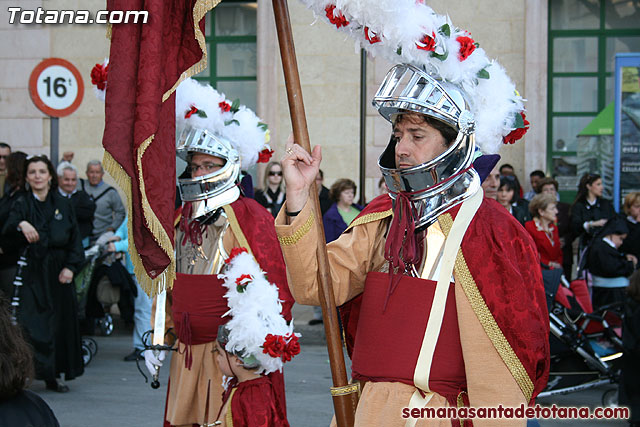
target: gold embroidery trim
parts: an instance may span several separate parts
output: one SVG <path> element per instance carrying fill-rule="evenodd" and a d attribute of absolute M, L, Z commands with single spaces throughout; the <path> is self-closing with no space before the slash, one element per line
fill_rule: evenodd
<path fill-rule="evenodd" d="M 223 0 L 197 0 L 193 8 L 194 34 L 195 39 L 197 40 L 203 54 L 201 60 L 182 73 L 178 80 L 175 83 L 163 96 L 162 101 L 165 102 L 177 88 L 181 82 L 192 76 L 197 74 L 207 68 L 208 59 L 205 37 L 200 29 L 199 24 L 202 19 L 207 13 L 218 5 Z"/>
<path fill-rule="evenodd" d="M 247 240 L 241 228 L 234 211 L 230 204 L 223 207 L 231 228 L 241 247 L 246 248 L 252 255 L 251 249 Z"/>
<path fill-rule="evenodd" d="M 360 385 L 359 382 L 357 383 L 349 384 L 345 386 L 337 387 L 331 387 L 330 390 L 331 396 L 341 396 L 356 393 L 358 393 L 360 389 Z"/>
<path fill-rule="evenodd" d="M 294 233 L 290 236 L 279 236 L 278 239 L 281 245 L 286 246 L 294 245 L 300 241 L 311 229 L 314 222 L 314 218 L 313 212 L 302 226 Z"/>
<path fill-rule="evenodd" d="M 371 222 L 377 221 L 392 215 L 393 213 L 392 209 L 380 212 L 375 212 L 363 215 L 357 218 L 353 221 L 351 223 L 347 228 L 345 232 L 356 226 L 364 224 Z"/>
<path fill-rule="evenodd" d="M 533 382 L 527 373 L 522 363 L 519 359 L 504 335 L 487 306 L 477 287 L 477 285 L 469 270 L 461 249 L 458 252 L 455 263 L 455 276 L 459 280 L 466 295 L 477 317 L 494 346 L 519 386 L 528 402 L 531 398 L 534 388 Z M 451 215 L 447 213 L 438 217 L 439 223 L 445 235 L 449 235 L 453 222 Z"/>
<path fill-rule="evenodd" d="M 228 401 L 227 406 L 228 409 L 225 418 L 226 426 L 231 427 L 233 426 L 232 409 L 232 400 L 236 391 L 237 391 L 237 387 L 231 391 Z"/>

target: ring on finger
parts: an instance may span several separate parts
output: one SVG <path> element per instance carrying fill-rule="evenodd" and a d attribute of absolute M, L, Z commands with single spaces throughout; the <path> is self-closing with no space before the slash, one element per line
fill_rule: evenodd
<path fill-rule="evenodd" d="M 293 147 L 290 147 L 285 150 L 287 154 L 288 155 L 292 155 L 293 153 Z"/>

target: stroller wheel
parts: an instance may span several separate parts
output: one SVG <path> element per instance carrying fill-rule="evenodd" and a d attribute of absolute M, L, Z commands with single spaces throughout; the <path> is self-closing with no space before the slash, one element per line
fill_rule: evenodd
<path fill-rule="evenodd" d="M 111 314 L 107 313 L 103 318 L 98 321 L 101 333 L 105 336 L 108 336 L 112 334 L 114 328 L 113 321 Z"/>
<path fill-rule="evenodd" d="M 604 392 L 602 396 L 602 406 L 605 407 L 618 407 L 618 388 L 613 388 Z"/>
<path fill-rule="evenodd" d="M 83 337 L 82 339 L 82 343 L 88 347 L 91 352 L 92 356 L 96 356 L 98 349 L 98 345 L 96 341 L 92 338 L 88 337 Z"/>
<path fill-rule="evenodd" d="M 91 362 L 93 356 L 90 348 L 89 345 L 87 345 L 85 341 L 83 341 L 82 346 L 82 351 L 83 365 L 86 366 Z"/>

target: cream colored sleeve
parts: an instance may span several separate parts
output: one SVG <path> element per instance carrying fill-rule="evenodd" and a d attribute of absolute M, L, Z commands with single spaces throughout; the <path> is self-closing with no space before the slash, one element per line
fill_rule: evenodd
<path fill-rule="evenodd" d="M 456 280 L 455 292 L 461 343 L 466 374 L 470 405 L 474 407 L 496 407 L 501 404 L 505 407 L 518 407 L 523 403 L 526 408 L 527 402 L 523 393 L 489 338 L 473 310 L 461 285 Z M 473 419 L 474 426 L 526 426 L 526 419 L 510 420 L 484 419 Z"/>
<path fill-rule="evenodd" d="M 384 237 L 380 230 L 383 226 L 382 221 L 376 221 L 355 227 L 342 235 L 335 241 L 328 244 L 327 248 L 330 271 L 336 304 L 341 305 L 359 294 L 363 291 L 366 276 L 369 271 L 376 271 L 385 262 L 383 257 L 384 247 Z M 287 268 L 289 287 L 297 303 L 308 305 L 319 305 L 318 286 L 318 265 L 316 253 L 318 237 L 317 225 L 309 202 L 296 217 L 291 218 L 291 224 L 287 224 L 286 207 L 286 201 L 275 221 L 276 231 L 279 239 Z"/>

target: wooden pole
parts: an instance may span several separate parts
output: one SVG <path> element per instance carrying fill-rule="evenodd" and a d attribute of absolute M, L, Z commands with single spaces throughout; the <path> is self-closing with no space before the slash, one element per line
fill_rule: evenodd
<path fill-rule="evenodd" d="M 318 195 L 318 190 L 315 184 L 311 188 L 310 201 L 313 205 L 316 226 L 318 227 L 319 235 L 317 252 L 318 260 L 320 290 L 319 294 L 322 308 L 331 370 L 335 393 L 332 394 L 336 420 L 339 427 L 350 427 L 354 425 L 354 418 L 358 392 L 342 393 L 340 388 L 348 385 L 346 370 L 335 301 L 329 270 L 322 218 Z M 311 150 L 306 119 L 289 15 L 288 8 L 286 0 L 273 0 L 273 5 L 285 80 L 295 142 L 309 152 Z"/>

